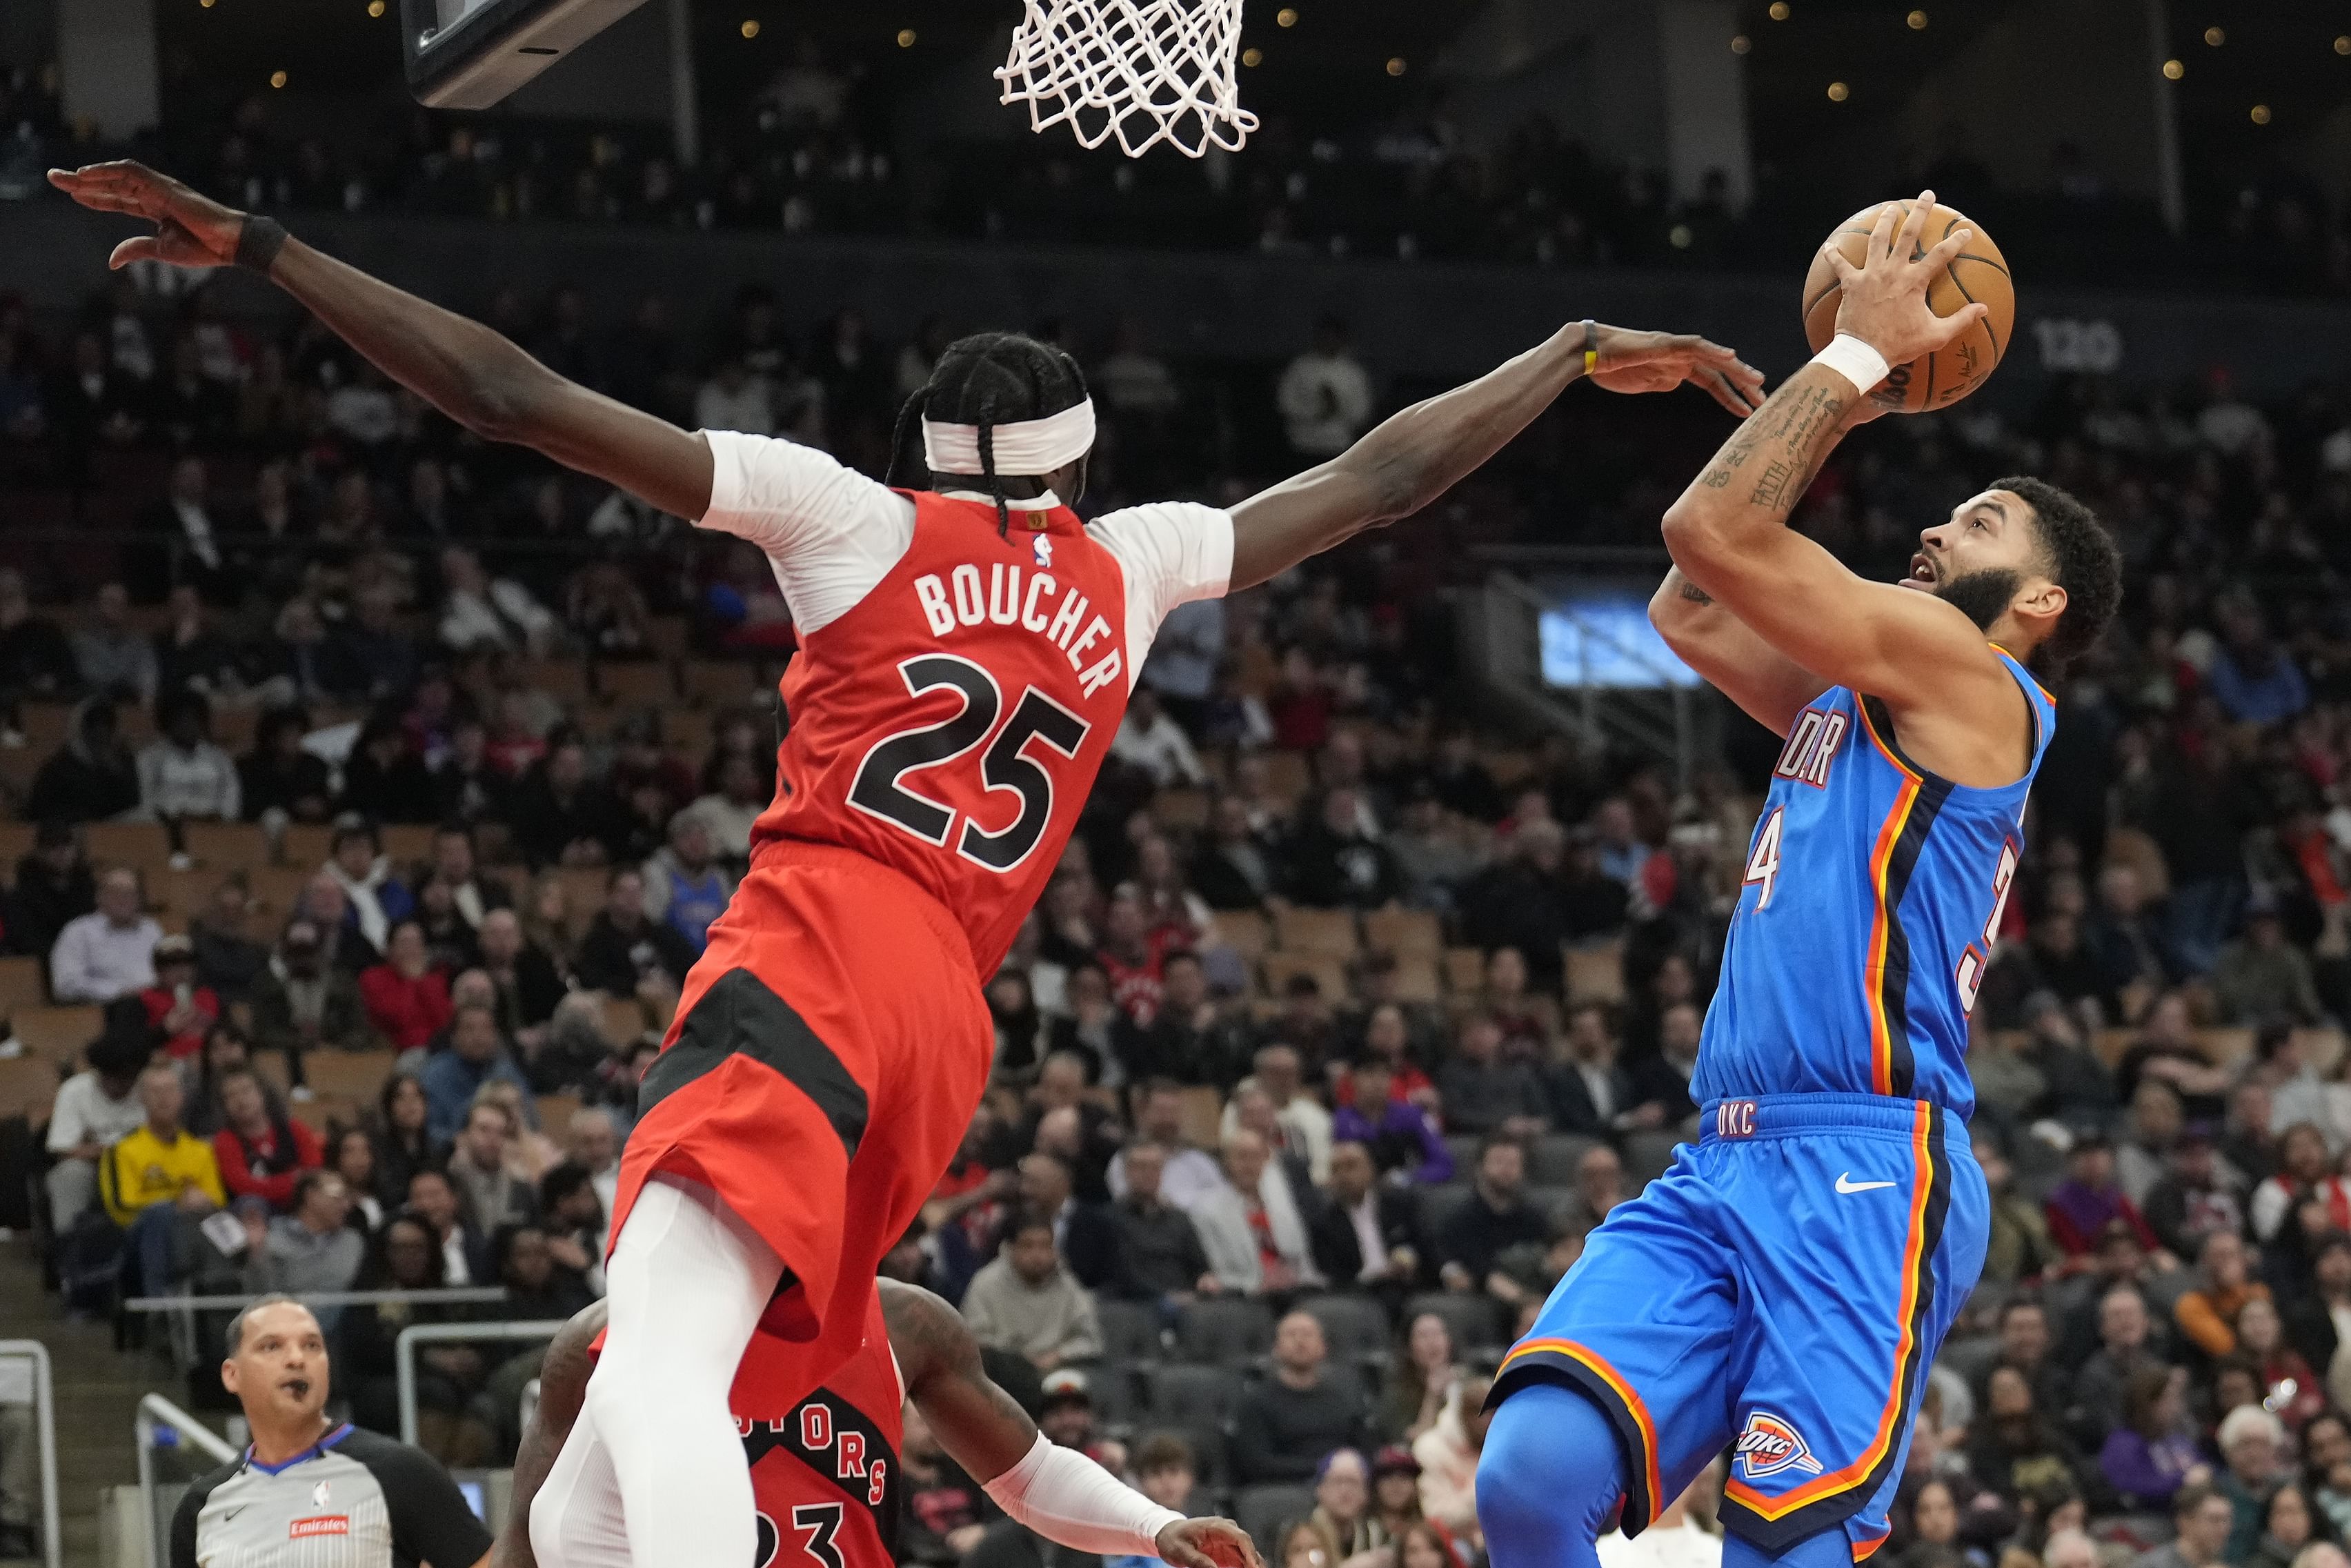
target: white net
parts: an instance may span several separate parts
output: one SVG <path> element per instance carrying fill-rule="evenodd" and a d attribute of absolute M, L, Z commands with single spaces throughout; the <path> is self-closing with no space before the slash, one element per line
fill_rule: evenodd
<path fill-rule="evenodd" d="M 1213 145 L 1238 152 L 1259 121 L 1238 105 L 1236 72 L 1243 0 L 1027 0 L 1006 65 L 994 74 L 1002 85 L 1001 102 L 1028 104 L 1033 131 L 1065 122 L 1089 150 L 1113 137 L 1126 155 L 1136 158 L 1161 141 L 1196 159 Z"/>

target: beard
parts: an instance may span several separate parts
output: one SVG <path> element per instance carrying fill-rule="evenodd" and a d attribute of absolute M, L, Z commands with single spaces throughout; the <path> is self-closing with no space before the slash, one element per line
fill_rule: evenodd
<path fill-rule="evenodd" d="M 2012 569 L 1984 569 L 1938 582 L 1933 591 L 1936 596 L 1961 610 L 1980 630 L 1988 632 L 2012 602 L 2021 583 L 2021 574 Z"/>

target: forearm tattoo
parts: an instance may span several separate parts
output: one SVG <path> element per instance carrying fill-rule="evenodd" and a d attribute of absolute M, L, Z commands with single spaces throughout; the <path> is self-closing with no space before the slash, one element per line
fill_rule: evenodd
<path fill-rule="evenodd" d="M 1722 450 L 1699 480 L 1703 487 L 1727 489 L 1755 457 L 1762 464 L 1753 479 L 1747 505 L 1778 514 L 1787 513 L 1804 492 L 1838 436 L 1846 402 L 1829 382 L 1836 379 L 1830 372 L 1810 377 L 1802 372 L 1783 383 Z"/>
<path fill-rule="evenodd" d="M 1685 579 L 1679 583 L 1678 595 L 1681 599 L 1702 606 L 1714 604 L 1714 600 L 1694 582 Z"/>

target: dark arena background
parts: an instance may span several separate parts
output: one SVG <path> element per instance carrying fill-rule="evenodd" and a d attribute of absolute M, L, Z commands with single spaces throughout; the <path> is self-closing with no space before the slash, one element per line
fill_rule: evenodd
<path fill-rule="evenodd" d="M 997 98 L 1019 0 L 643 0 L 482 110 L 420 106 L 408 69 L 428 0 L 0 0 L 0 1559 L 162 1568 L 180 1491 L 246 1441 L 216 1368 L 222 1326 L 257 1291 L 306 1293 L 329 1332 L 335 1411 L 429 1448 L 495 1528 L 550 1327 L 593 1296 L 617 1149 L 700 938 L 695 890 L 730 888 L 773 778 L 793 625 L 761 554 L 444 421 L 249 274 L 105 267 L 134 223 L 76 208 L 44 171 L 131 156 L 509 336 L 565 375 L 684 425 L 784 434 L 880 476 L 896 410 L 955 336 L 1016 328 L 1077 356 L 1103 419 L 1084 511 L 1171 497 L 1230 503 L 1334 453 L 1376 421 L 1583 319 L 1708 334 L 1780 379 L 1804 361 L 1799 282 L 1843 217 L 1927 184 L 1999 237 L 2020 301 L 1997 373 L 1962 405 L 1859 432 L 1813 483 L 1792 521 L 1867 577 L 1902 576 L 1919 532 L 2000 474 L 2040 473 L 2092 503 L 2126 553 L 2123 616 L 2058 689 L 2060 720 L 1974 1018 L 1975 1144 L 1994 1190 L 1991 1259 L 1930 1377 L 1881 1561 L 1909 1568 L 2345 1568 L 2351 1486 L 2351 5 L 2304 0 L 1246 0 L 1237 88 L 1261 124 L 1239 152 L 1088 150 Z M 989 996 L 999 1044 L 987 1105 L 890 1270 L 961 1306 L 998 1380 L 1072 1446 L 1176 1508 L 1235 1517 L 1280 1568 L 1481 1568 L 1472 1489 L 1486 1375 L 1609 1208 L 1660 1174 L 1693 1124 L 1689 1070 L 1777 741 L 1698 680 L 1647 624 L 1664 511 L 1730 428 L 1704 397 L 1617 398 L 1582 385 L 1426 512 L 1166 628 L 1070 852 Z M 1095 1568 L 1013 1524 L 910 1424 L 899 1561 L 936 1568 Z M 120 1185 L 165 1092 L 145 1061 L 179 1070 L 183 1196 L 157 1214 Z M 1602 1546 L 1611 1568 L 1719 1561 L 1714 1494 L 1700 1481 L 1687 1528 Z M 1023 1202 L 1061 1214 L 1060 1271 L 1013 1300 L 998 1243 Z M 1272 1150 L 1264 1237 L 1218 1228 L 1248 1148 Z M 1364 1256 L 1354 1139 L 1371 1146 L 1383 1260 Z M 1129 1189 L 1124 1150 L 1165 1148 L 1164 1202 Z"/>

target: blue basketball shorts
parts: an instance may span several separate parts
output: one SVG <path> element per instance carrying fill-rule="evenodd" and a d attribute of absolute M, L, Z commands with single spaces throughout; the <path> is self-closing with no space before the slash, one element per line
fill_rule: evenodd
<path fill-rule="evenodd" d="M 1499 1369 L 1489 1403 L 1536 1379 L 1579 1387 L 1610 1416 L 1625 1451 L 1625 1531 L 1635 1534 L 1720 1452 L 1733 1450 L 1722 1515 L 1726 1527 L 1774 1555 L 1816 1531 L 1842 1525 L 1859 1562 L 1882 1544 L 1927 1371 L 1984 1263 L 1990 1200 L 1965 1128 L 1935 1105 L 1869 1095 L 1817 1093 L 1714 1102 L 1701 1109 L 1701 1142 L 1681 1146 L 1666 1175 L 1612 1211 Z"/>

